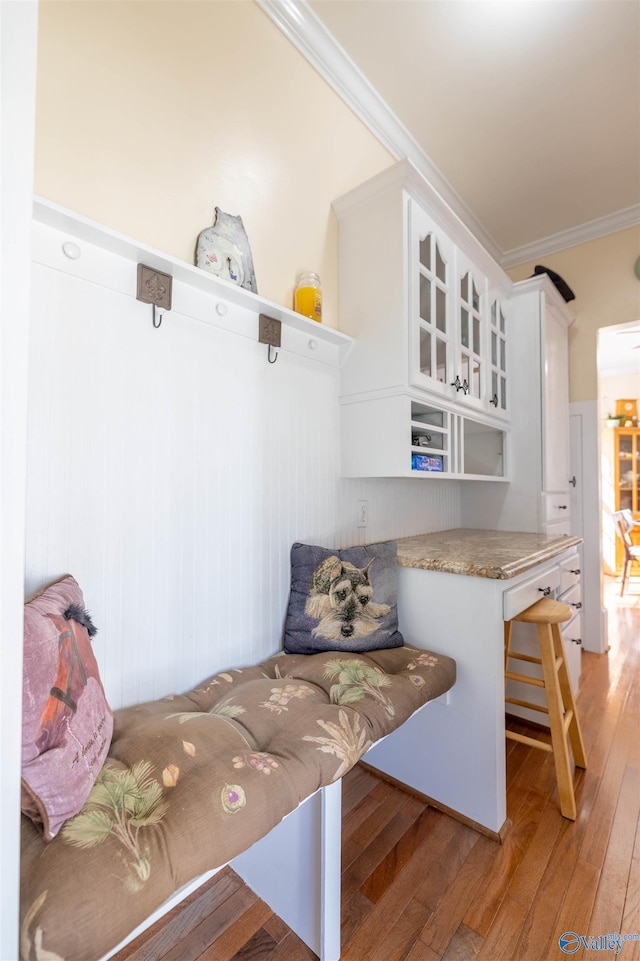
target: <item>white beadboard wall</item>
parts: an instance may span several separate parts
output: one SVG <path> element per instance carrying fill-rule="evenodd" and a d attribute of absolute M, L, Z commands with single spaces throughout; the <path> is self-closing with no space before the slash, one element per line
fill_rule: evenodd
<path fill-rule="evenodd" d="M 229 301 L 223 319 L 213 312 L 221 297 L 174 278 L 173 308 L 157 331 L 151 324 L 151 306 L 136 301 L 136 258 L 111 251 L 117 247 L 106 230 L 104 244 L 89 243 L 70 217 L 61 229 L 35 222 L 30 362 L 26 554 L 26 594 L 67 571 L 77 577 L 98 629 L 94 644 L 107 694 L 113 708 L 187 689 L 214 672 L 262 660 L 280 648 L 289 587 L 289 551 L 294 540 L 339 547 L 460 526 L 459 484 L 440 480 L 339 479 L 339 350 L 322 345 L 309 352 L 305 335 L 283 330 L 283 347 L 275 364 L 267 363 L 267 347 L 256 342 L 258 303 L 253 311 Z M 357 529 L 357 500 L 369 500 L 369 527 Z M 163 269 L 156 253 L 137 245 L 137 259 Z M 82 256 L 73 262 L 61 253 L 63 243 L 76 241 Z M 374 443 L 376 425 L 367 425 Z"/>

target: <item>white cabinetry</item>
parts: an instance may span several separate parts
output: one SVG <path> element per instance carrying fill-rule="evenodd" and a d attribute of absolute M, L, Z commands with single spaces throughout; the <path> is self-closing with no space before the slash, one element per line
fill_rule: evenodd
<path fill-rule="evenodd" d="M 342 434 L 343 446 L 342 472 L 344 476 L 442 476 L 462 478 L 507 479 L 508 420 L 506 299 L 512 286 L 509 279 L 407 160 L 402 161 L 333 203 L 339 222 L 341 328 L 355 338 L 354 346 L 341 371 Z"/>
<path fill-rule="evenodd" d="M 573 318 L 562 297 L 546 275 L 539 275 L 514 285 L 509 305 L 509 329 L 511 445 L 510 485 L 497 496 L 492 490 L 476 485 L 462 493 L 462 522 L 464 526 L 486 527 L 501 530 L 527 531 L 559 535 L 570 533 L 570 472 L 568 362 L 568 328 Z"/>

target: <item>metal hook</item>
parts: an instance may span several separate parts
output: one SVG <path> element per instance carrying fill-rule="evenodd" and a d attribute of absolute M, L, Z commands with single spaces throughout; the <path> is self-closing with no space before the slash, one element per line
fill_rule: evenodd
<path fill-rule="evenodd" d="M 274 345 L 268 344 L 268 363 L 273 364 L 277 361 L 278 355 L 278 349 L 273 346 Z M 274 355 L 272 360 L 271 353 L 273 349 Z"/>
<path fill-rule="evenodd" d="M 155 302 L 152 306 L 153 310 L 153 315 L 152 320 L 153 326 L 156 330 L 161 326 L 162 320 L 162 313 L 159 313 L 158 318 L 156 323 L 156 306 Z"/>

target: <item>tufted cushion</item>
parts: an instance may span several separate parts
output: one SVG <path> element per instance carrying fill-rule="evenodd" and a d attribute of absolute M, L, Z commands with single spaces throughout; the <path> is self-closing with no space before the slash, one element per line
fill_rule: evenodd
<path fill-rule="evenodd" d="M 455 663 L 449 658 L 406 646 L 362 655 L 329 652 L 310 656 L 278 654 L 259 666 L 216 674 L 191 692 L 116 711 L 114 735 L 108 759 L 82 811 L 47 846 L 30 822 L 23 820 L 22 907 L 23 961 L 39 937 L 43 949 L 70 961 L 86 961 L 86 944 L 97 958 L 108 951 L 182 885 L 206 871 L 224 865 L 262 836 L 312 793 L 344 775 L 376 740 L 394 730 L 420 706 L 449 689 L 455 681 Z"/>

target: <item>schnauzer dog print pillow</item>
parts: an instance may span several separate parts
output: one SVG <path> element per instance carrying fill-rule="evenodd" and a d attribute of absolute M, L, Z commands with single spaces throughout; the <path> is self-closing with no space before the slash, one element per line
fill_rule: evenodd
<path fill-rule="evenodd" d="M 398 629 L 396 598 L 397 590 L 397 544 L 391 541 L 377 544 L 349 548 L 341 551 L 297 543 L 291 548 L 291 588 L 285 628 L 284 648 L 286 652 L 308 654 L 324 651 L 360 652 L 402 646 L 403 638 Z"/>

